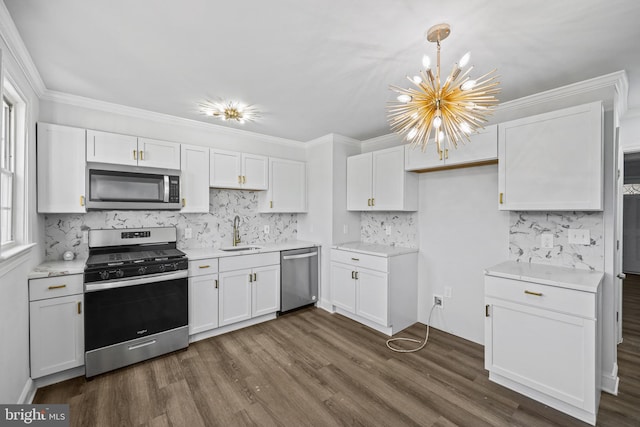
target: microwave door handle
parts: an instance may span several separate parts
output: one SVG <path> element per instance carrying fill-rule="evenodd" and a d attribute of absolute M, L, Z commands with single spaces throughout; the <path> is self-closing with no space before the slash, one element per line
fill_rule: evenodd
<path fill-rule="evenodd" d="M 166 175 L 164 177 L 164 197 L 163 202 L 168 203 L 169 201 L 169 194 L 170 190 L 169 185 L 169 177 L 170 176 Z"/>

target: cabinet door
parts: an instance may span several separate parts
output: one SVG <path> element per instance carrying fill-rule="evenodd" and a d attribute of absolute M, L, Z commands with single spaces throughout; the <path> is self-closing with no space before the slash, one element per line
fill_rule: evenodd
<path fill-rule="evenodd" d="M 138 138 L 138 165 L 141 166 L 168 169 L 180 169 L 181 161 L 180 163 L 181 153 L 180 144 L 172 142 L 143 138 Z"/>
<path fill-rule="evenodd" d="M 84 205 L 86 180 L 85 173 L 86 162 L 85 157 L 85 130 L 83 129 L 40 123 L 37 127 L 37 183 L 38 213 L 83 213 L 87 211 Z"/>
<path fill-rule="evenodd" d="M 470 136 L 470 140 L 468 143 L 465 139 L 465 144 L 459 143 L 457 149 L 450 149 L 445 152 L 445 165 L 454 165 L 494 160 L 498 158 L 497 135 L 497 125 L 491 125 Z"/>
<path fill-rule="evenodd" d="M 499 210 L 603 210 L 603 113 L 601 101 L 499 124 L 499 201 Z"/>
<path fill-rule="evenodd" d="M 266 196 L 262 211 L 265 212 L 306 212 L 306 163 L 302 162 L 280 159 L 269 158 L 269 189 Z"/>
<path fill-rule="evenodd" d="M 227 151 L 210 149 L 210 187 L 223 188 L 241 188 L 242 178 L 242 168 L 241 159 L 242 153 Z"/>
<path fill-rule="evenodd" d="M 86 149 L 86 160 L 89 162 L 95 162 L 126 165 L 137 165 L 138 161 L 138 155 L 137 138 L 138 137 L 91 130 L 87 130 Z"/>
<path fill-rule="evenodd" d="M 389 326 L 388 311 L 389 313 L 388 282 L 388 274 L 365 269 L 361 269 L 355 273 L 357 278 L 356 288 L 357 302 L 356 306 L 358 315 L 384 326 Z"/>
<path fill-rule="evenodd" d="M 410 171 L 416 171 L 433 168 L 444 166 L 444 156 L 441 157 L 437 150 L 437 146 L 434 140 L 430 140 L 423 152 L 421 146 L 417 146 L 412 149 L 410 144 L 405 144 L 405 170 Z"/>
<path fill-rule="evenodd" d="M 254 190 L 268 190 L 268 158 L 264 156 L 242 153 L 242 188 Z"/>
<path fill-rule="evenodd" d="M 270 266 L 255 268 L 253 269 L 252 294 L 252 317 L 254 317 L 266 314 L 274 313 L 280 309 L 280 265 Z"/>
<path fill-rule="evenodd" d="M 227 325 L 251 318 L 251 288 L 249 278 L 252 273 L 251 269 L 246 269 L 229 272 L 219 273 L 219 325 L 223 326 Z"/>
<path fill-rule="evenodd" d="M 341 308 L 351 313 L 356 313 L 356 292 L 355 269 L 354 267 L 350 265 L 332 262 L 331 265 L 331 299 L 334 306 Z"/>
<path fill-rule="evenodd" d="M 592 412 L 595 411 L 595 345 L 596 327 L 595 320 L 576 317 L 492 298 L 486 298 L 485 302 L 489 305 L 489 315 L 486 319 L 485 354 L 485 364 L 489 371 L 507 378 L 570 404 Z"/>
<path fill-rule="evenodd" d="M 188 278 L 189 284 L 189 334 L 191 335 L 212 329 L 217 328 L 219 323 L 218 314 L 218 275 L 208 275 L 192 277 Z"/>
<path fill-rule="evenodd" d="M 182 207 L 181 212 L 186 213 L 209 213 L 209 148 L 181 144 L 181 187 Z"/>
<path fill-rule="evenodd" d="M 360 155 L 352 156 L 347 158 L 347 210 L 353 210 L 358 211 L 371 210 L 372 186 L 372 153 L 366 153 Z"/>
<path fill-rule="evenodd" d="M 31 377 L 36 378 L 84 365 L 84 341 L 83 316 L 82 312 L 83 306 L 83 294 L 35 301 L 30 303 L 30 341 L 31 363 Z"/>
<path fill-rule="evenodd" d="M 403 210 L 405 201 L 405 176 L 406 172 L 404 166 L 404 147 L 401 146 L 372 152 L 372 200 L 373 210 Z"/>

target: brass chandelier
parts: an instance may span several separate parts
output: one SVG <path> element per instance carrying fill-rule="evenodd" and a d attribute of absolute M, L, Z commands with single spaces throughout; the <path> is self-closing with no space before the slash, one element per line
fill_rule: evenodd
<path fill-rule="evenodd" d="M 259 115 L 258 111 L 254 105 L 246 105 L 236 101 L 227 100 L 211 101 L 207 100 L 200 103 L 200 111 L 207 116 L 212 116 L 220 119 L 224 121 L 235 121 L 241 124 L 254 121 Z"/>
<path fill-rule="evenodd" d="M 482 128 L 498 101 L 495 95 L 500 91 L 495 69 L 477 79 L 472 79 L 468 76 L 474 66 L 467 67 L 471 56 L 468 51 L 453 68 L 448 77 L 442 82 L 440 71 L 440 42 L 449 36 L 451 27 L 447 24 L 439 24 L 430 28 L 426 34 L 427 41 L 437 43 L 437 58 L 435 76 L 430 68 L 430 58 L 424 54 L 423 61 L 424 69 L 416 76 L 407 78 L 415 87 L 406 88 L 390 85 L 391 90 L 399 94 L 396 99 L 388 108 L 388 120 L 393 131 L 404 136 L 404 140 L 410 142 L 412 149 L 420 145 L 424 152 L 429 140 L 434 138 L 441 159 L 445 143 L 452 148 L 456 148 L 459 142 L 469 141 L 469 135 Z"/>

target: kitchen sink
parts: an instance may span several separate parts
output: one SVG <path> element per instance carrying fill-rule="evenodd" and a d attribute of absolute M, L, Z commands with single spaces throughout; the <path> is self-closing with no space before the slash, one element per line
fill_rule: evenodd
<path fill-rule="evenodd" d="M 257 250 L 262 248 L 261 246 L 249 245 L 243 245 L 245 246 L 240 246 L 224 247 L 219 249 L 226 252 L 234 252 L 250 250 Z"/>

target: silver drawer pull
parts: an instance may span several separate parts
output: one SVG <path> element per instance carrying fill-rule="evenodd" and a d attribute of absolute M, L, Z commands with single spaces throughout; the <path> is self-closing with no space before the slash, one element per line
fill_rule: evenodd
<path fill-rule="evenodd" d="M 156 340 L 152 340 L 140 344 L 134 345 L 128 347 L 128 350 L 134 350 L 151 345 L 155 344 L 156 342 Z"/>
<path fill-rule="evenodd" d="M 538 292 L 528 291 L 530 290 L 525 290 L 524 293 L 529 295 L 538 296 L 543 296 L 543 294 Z"/>

